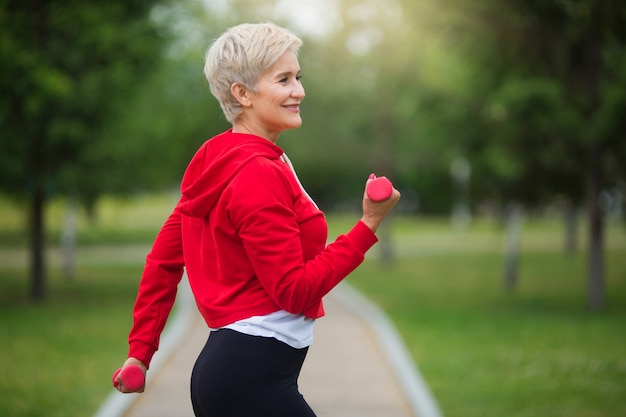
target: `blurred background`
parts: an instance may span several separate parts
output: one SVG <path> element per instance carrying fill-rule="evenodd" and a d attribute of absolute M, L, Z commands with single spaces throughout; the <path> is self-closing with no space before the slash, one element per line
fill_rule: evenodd
<path fill-rule="evenodd" d="M 377 250 L 348 280 L 383 308 L 395 322 L 446 416 L 623 416 L 626 412 L 626 225 L 624 216 L 626 185 L 626 4 L 620 0 L 385 0 L 193 0 L 165 1 L 0 0 L 0 322 L 1 416 L 84 416 L 93 414 L 110 389 L 109 373 L 124 359 L 131 309 L 145 256 L 155 235 L 177 200 L 178 184 L 190 157 L 205 140 L 229 127 L 202 74 L 204 53 L 212 40 L 230 26 L 243 22 L 273 21 L 292 30 L 305 41 L 299 56 L 307 96 L 301 108 L 303 127 L 283 133 L 279 142 L 293 162 L 304 185 L 328 216 L 331 236 L 347 231 L 358 217 L 364 182 L 370 172 L 390 177 L 403 194 L 397 212 L 385 224 Z"/>

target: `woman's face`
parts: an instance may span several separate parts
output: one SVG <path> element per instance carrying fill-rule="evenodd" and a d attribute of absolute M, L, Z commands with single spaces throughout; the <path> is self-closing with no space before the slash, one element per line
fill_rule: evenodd
<path fill-rule="evenodd" d="M 257 92 L 250 95 L 251 105 L 248 110 L 247 125 L 253 124 L 258 134 L 275 142 L 282 131 L 300 127 L 302 123 L 299 106 L 305 95 L 304 89 L 300 80 L 300 66 L 296 55 L 290 51 L 286 51 L 269 70 L 262 75 L 258 83 Z"/>

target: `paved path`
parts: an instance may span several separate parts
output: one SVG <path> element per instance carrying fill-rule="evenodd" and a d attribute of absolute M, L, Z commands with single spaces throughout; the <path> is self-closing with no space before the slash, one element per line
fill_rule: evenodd
<path fill-rule="evenodd" d="M 389 329 L 365 319 L 350 288 L 336 288 L 325 300 L 327 315 L 316 323 L 314 342 L 310 349 L 299 380 L 301 392 L 319 417 L 440 417 L 439 410 L 420 377 L 416 367 L 397 344 L 388 341 L 394 338 Z M 149 378 L 147 389 L 143 394 L 124 395 L 114 392 L 111 399 L 122 397 L 129 403 L 118 412 L 101 411 L 96 417 L 193 417 L 189 396 L 189 380 L 194 361 L 206 341 L 208 330 L 194 307 L 184 339 Z"/>

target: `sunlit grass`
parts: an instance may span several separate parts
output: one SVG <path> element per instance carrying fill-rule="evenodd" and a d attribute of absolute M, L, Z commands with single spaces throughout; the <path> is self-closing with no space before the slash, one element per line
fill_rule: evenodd
<path fill-rule="evenodd" d="M 57 417 L 80 417 L 92 415 L 111 389 L 109 375 L 123 359 L 127 351 L 126 339 L 131 322 L 131 309 L 141 270 L 141 266 L 127 267 L 101 267 L 95 268 L 80 268 L 72 282 L 53 273 L 49 280 L 49 300 L 44 304 L 38 305 L 30 303 L 25 295 L 26 279 L 24 270 L 0 269 L 0 338 L 2 342 L 2 354 L 0 358 L 0 367 L 3 376 L 0 380 L 0 415 L 16 417 L 44 416 Z"/>
<path fill-rule="evenodd" d="M 607 226 L 606 281 L 607 309 L 594 314 L 586 308 L 586 275 L 585 228 L 581 223 L 578 250 L 573 254 L 563 253 L 562 226 L 557 219 L 528 219 L 523 223 L 519 276 L 516 290 L 507 294 L 502 283 L 504 231 L 499 221 L 480 219 L 465 230 L 454 230 L 447 219 L 394 218 L 390 241 L 397 258 L 390 266 L 376 259 L 383 241 L 348 280 L 390 314 L 447 417 L 623 416 L 626 408 L 626 332 L 626 234 L 623 223 L 610 222 Z M 81 211 L 78 226 L 77 274 L 71 281 L 60 276 L 58 241 L 65 211 L 64 201 L 54 202 L 46 216 L 51 234 L 48 255 L 50 274 L 48 302 L 40 305 L 29 303 L 24 244 L 15 239 L 24 212 L 0 201 L 0 323 L 0 335 L 2 339 L 0 415 L 16 417 L 45 416 L 91 416 L 110 391 L 110 374 L 126 354 L 130 315 L 144 258 L 154 236 L 174 205 L 175 197 L 167 196 L 141 196 L 124 200 L 105 199 L 99 207 L 98 223 L 92 224 Z M 350 229 L 359 215 L 329 216 L 331 238 Z"/>
<path fill-rule="evenodd" d="M 75 225 L 77 233 L 77 242 L 82 245 L 122 243 L 150 243 L 154 238 L 158 229 L 165 221 L 177 202 L 178 194 L 174 190 L 170 193 L 156 194 L 140 194 L 124 198 L 104 196 L 99 200 L 92 218 L 81 205 L 77 207 L 75 213 Z M 0 246 L 6 247 L 27 245 L 27 237 L 29 232 L 27 224 L 29 217 L 28 208 L 25 203 L 17 203 L 4 199 L 0 195 Z M 51 199 L 47 205 L 44 221 L 46 228 L 46 241 L 53 246 L 58 245 L 61 238 L 63 228 L 67 224 L 69 204 L 65 198 Z"/>
<path fill-rule="evenodd" d="M 425 250 L 428 233 L 420 234 L 419 222 L 414 225 L 414 256 L 403 255 L 389 267 L 372 258 L 349 277 L 349 282 L 359 288 L 387 312 L 395 322 L 447 417 L 503 416 L 514 417 L 555 416 L 622 416 L 626 407 L 626 334 L 623 329 L 626 322 L 626 265 L 623 230 L 611 231 L 610 247 L 606 255 L 607 309 L 598 313 L 589 312 L 586 301 L 586 255 L 581 251 L 569 256 L 559 249 L 560 239 L 554 239 L 549 248 L 542 237 L 559 231 L 553 227 L 531 227 L 521 256 L 518 283 L 514 292 L 505 292 L 503 282 L 504 262 L 494 235 L 492 245 L 481 245 L 480 252 L 473 248 L 464 253 L 458 252 L 459 242 L 450 231 L 442 230 L 450 239 L 451 252 Z M 471 230 L 462 238 L 467 245 L 486 243 L 480 232 L 475 238 Z M 396 234 L 394 241 L 400 254 L 404 240 Z"/>

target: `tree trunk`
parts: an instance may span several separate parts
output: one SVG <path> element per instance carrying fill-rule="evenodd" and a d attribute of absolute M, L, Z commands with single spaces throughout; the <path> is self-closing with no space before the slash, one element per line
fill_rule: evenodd
<path fill-rule="evenodd" d="M 519 265 L 520 239 L 521 231 L 521 208 L 518 204 L 514 204 L 507 210 L 506 227 L 505 265 L 505 277 L 504 275 L 505 289 L 510 292 L 514 290 L 517 284 Z"/>
<path fill-rule="evenodd" d="M 605 299 L 604 276 L 604 250 L 603 246 L 604 228 L 604 215 L 598 202 L 598 198 L 600 193 L 600 181 L 601 183 L 598 150 L 594 148 L 589 153 L 589 158 L 587 174 L 587 182 L 589 227 L 588 284 L 587 300 L 589 308 L 596 311 L 600 310 L 604 307 Z"/>
<path fill-rule="evenodd" d="M 572 255 L 576 253 L 578 246 L 578 215 L 576 207 L 572 201 L 568 199 L 564 207 L 564 218 L 565 228 L 564 249 L 567 255 Z"/>
<path fill-rule="evenodd" d="M 76 240 L 77 228 L 78 206 L 77 198 L 74 194 L 70 194 L 67 198 L 67 202 L 63 229 L 61 237 L 62 267 L 63 274 L 66 278 L 70 279 L 74 277 L 75 269 L 75 258 Z"/>
<path fill-rule="evenodd" d="M 31 267 L 31 297 L 34 301 L 39 302 L 43 301 L 47 295 L 45 278 L 44 225 L 44 213 L 45 199 L 44 192 L 41 186 L 37 185 L 34 188 L 31 203 L 31 219 L 30 223 L 31 231 L 30 241 Z"/>

